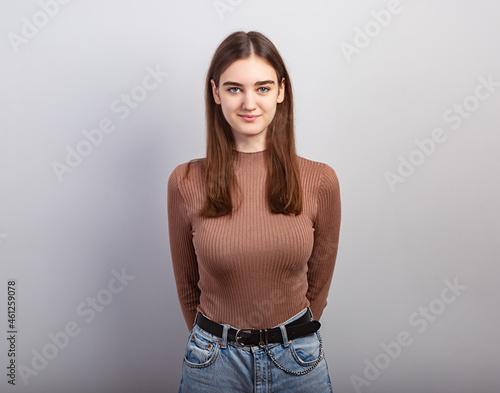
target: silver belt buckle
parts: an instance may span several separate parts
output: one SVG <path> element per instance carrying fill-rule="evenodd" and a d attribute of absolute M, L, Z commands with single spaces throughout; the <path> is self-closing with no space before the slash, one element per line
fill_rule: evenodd
<path fill-rule="evenodd" d="M 239 337 L 240 332 L 245 332 L 245 331 L 250 333 L 255 330 L 254 329 L 248 328 L 244 328 L 242 329 L 238 329 L 235 336 L 235 340 L 238 345 L 243 346 L 250 346 L 253 344 L 245 344 L 240 342 L 239 340 L 240 336 Z"/>

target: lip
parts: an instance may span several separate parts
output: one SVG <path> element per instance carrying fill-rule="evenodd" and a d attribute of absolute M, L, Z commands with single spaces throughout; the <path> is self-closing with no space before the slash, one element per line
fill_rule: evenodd
<path fill-rule="evenodd" d="M 248 122 L 252 122 L 256 120 L 260 115 L 237 115 L 240 116 L 244 121 Z"/>

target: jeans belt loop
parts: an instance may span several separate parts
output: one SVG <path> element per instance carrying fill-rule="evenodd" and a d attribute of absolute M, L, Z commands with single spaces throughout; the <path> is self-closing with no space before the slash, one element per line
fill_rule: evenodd
<path fill-rule="evenodd" d="M 267 329 L 262 329 L 264 330 L 259 330 L 259 344 L 260 346 L 267 345 L 269 344 L 268 339 L 268 333 Z"/>
<path fill-rule="evenodd" d="M 227 340 L 229 328 L 230 326 L 226 324 L 224 324 L 223 327 L 222 341 L 221 348 L 225 349 L 227 345 Z"/>
<path fill-rule="evenodd" d="M 283 341 L 283 345 L 286 347 L 288 347 L 289 344 L 287 334 L 286 328 L 284 324 L 280 324 L 279 326 L 280 328 Z"/>

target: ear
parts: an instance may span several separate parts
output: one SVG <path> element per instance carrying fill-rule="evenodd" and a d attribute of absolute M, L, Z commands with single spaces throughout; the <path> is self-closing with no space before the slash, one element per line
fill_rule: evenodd
<path fill-rule="evenodd" d="M 221 104 L 219 93 L 217 88 L 213 79 L 211 79 L 212 91 L 215 103 L 219 105 Z"/>
<path fill-rule="evenodd" d="M 277 103 L 281 103 L 284 101 L 285 95 L 285 79 L 283 76 L 281 83 L 279 87 L 279 90 L 277 99 Z"/>

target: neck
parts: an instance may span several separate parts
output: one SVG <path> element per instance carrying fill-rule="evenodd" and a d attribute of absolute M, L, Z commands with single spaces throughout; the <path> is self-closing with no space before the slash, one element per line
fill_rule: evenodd
<path fill-rule="evenodd" d="M 265 136 L 265 132 L 253 136 L 249 136 L 245 138 L 240 135 L 234 135 L 235 139 L 235 150 L 246 153 L 250 153 L 262 151 L 266 150 L 267 145 Z"/>

